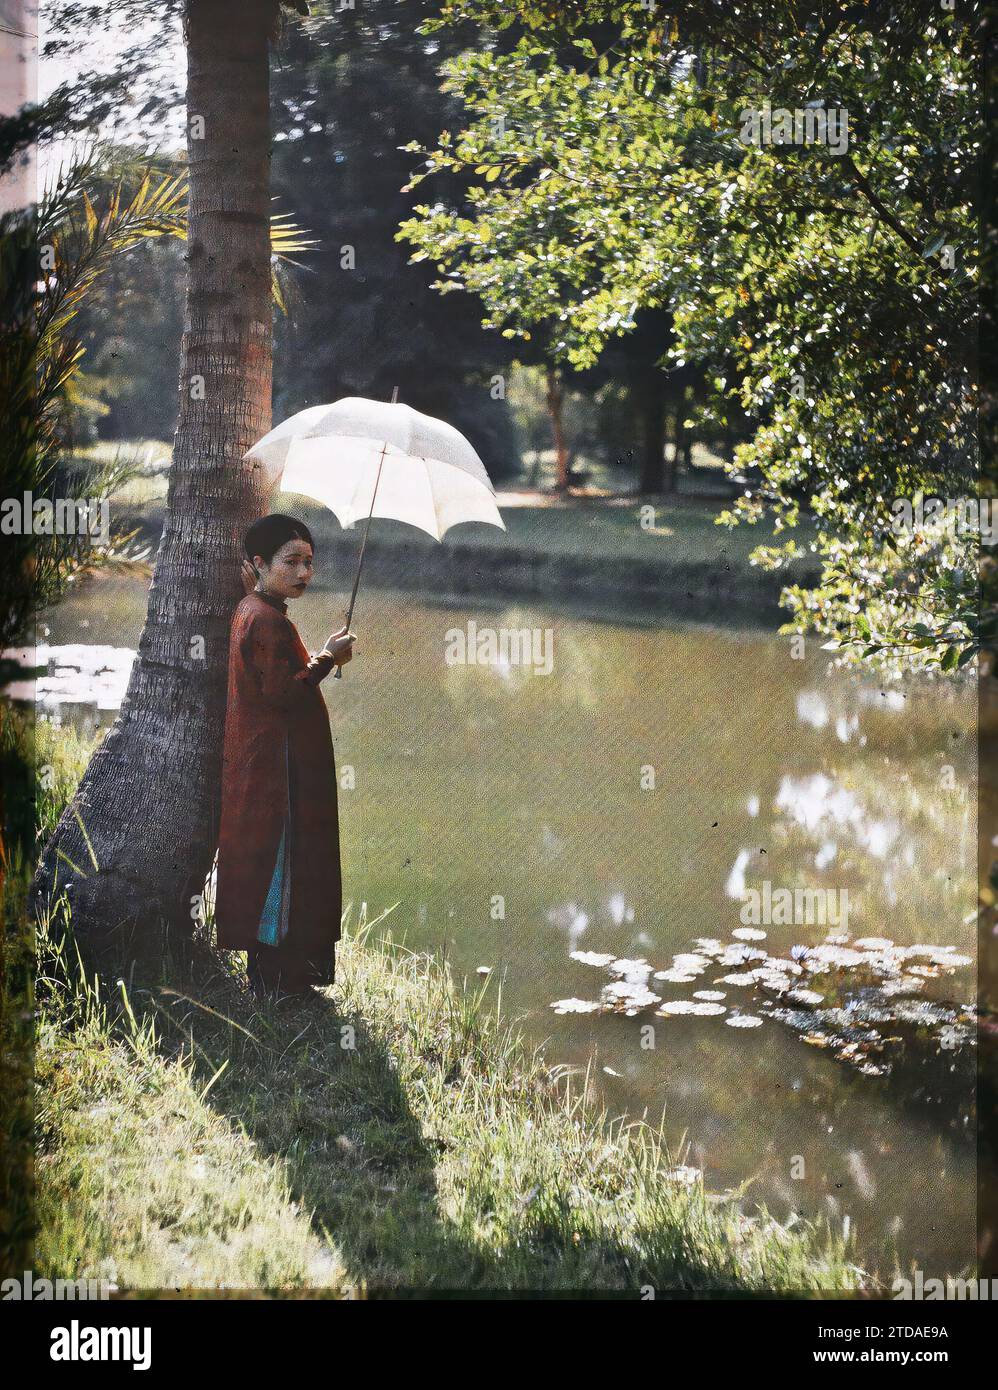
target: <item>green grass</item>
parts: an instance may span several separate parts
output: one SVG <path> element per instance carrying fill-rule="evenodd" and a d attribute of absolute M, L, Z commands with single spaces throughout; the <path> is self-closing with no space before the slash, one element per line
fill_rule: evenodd
<path fill-rule="evenodd" d="M 471 540 L 490 547 L 509 543 L 559 554 L 589 555 L 667 563 L 697 563 L 747 565 L 749 552 L 760 544 L 774 541 L 770 522 L 728 528 L 716 525 L 716 516 L 729 505 L 727 499 L 707 500 L 679 497 L 655 503 L 653 523 L 646 528 L 641 525 L 642 503 L 628 500 L 577 499 L 562 506 L 527 506 L 502 508 L 508 539 L 496 527 L 459 527 L 448 535 L 448 540 Z M 810 540 L 811 528 L 801 528 L 801 539 Z"/>
<path fill-rule="evenodd" d="M 480 524 L 458 525 L 445 535 L 444 546 L 472 545 L 484 551 L 512 547 L 554 555 L 575 556 L 584 561 L 615 560 L 641 561 L 670 570 L 677 566 L 700 565 L 719 571 L 729 566 L 737 573 L 753 573 L 748 556 L 760 544 L 783 543 L 792 537 L 787 532 L 775 537 L 771 521 L 729 528 L 718 526 L 715 519 L 728 504 L 724 498 L 713 501 L 680 497 L 656 503 L 651 527 L 641 525 L 641 504 L 635 501 L 583 498 L 552 504 L 548 499 L 499 508 L 507 530 Z M 294 514 L 301 514 L 315 532 L 318 545 L 341 530 L 328 511 L 306 498 L 290 494 L 278 504 Z M 370 536 L 385 544 L 433 547 L 437 542 L 415 528 L 375 517 Z M 813 537 L 813 526 L 805 521 L 793 537 L 807 546 Z M 794 562 L 787 572 L 797 578 L 802 567 L 815 568 L 814 558 Z"/>
<path fill-rule="evenodd" d="M 410 1290 L 621 1290 L 637 1298 L 643 1288 L 797 1292 L 858 1289 L 865 1281 L 841 1238 L 801 1222 L 792 1229 L 668 1176 L 675 1164 L 658 1129 L 611 1120 L 595 1101 L 589 1077 L 565 1074 L 503 1021 L 499 991 L 455 980 L 446 963 L 411 951 L 359 920 L 337 948 L 337 985 L 308 1003 L 260 1004 L 245 992 L 233 961 L 200 942 L 183 954 L 158 939 L 146 942 L 140 957 L 87 966 L 55 919 L 38 927 L 37 1276 L 105 1276 L 127 1289 L 212 1288 L 324 1289 L 338 1296 Z M 59 769 L 52 788 L 41 793 L 48 821 L 82 763 L 85 746 L 39 726 L 37 760 Z"/>
<path fill-rule="evenodd" d="M 127 510 L 141 512 L 147 508 L 154 509 L 161 521 L 167 493 L 168 473 L 172 455 L 171 443 L 154 439 L 141 439 L 124 441 L 105 441 L 78 447 L 72 457 L 79 463 L 109 465 L 119 462 L 130 465 L 135 474 L 109 495 L 114 514 Z"/>

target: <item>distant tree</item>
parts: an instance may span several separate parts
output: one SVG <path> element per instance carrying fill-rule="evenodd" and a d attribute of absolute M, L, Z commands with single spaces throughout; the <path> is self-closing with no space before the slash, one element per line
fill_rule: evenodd
<path fill-rule="evenodd" d="M 482 327 L 480 308 L 463 295 L 445 300 L 431 290 L 426 267 L 412 266 L 394 238 L 400 221 L 411 215 L 414 197 L 403 191 L 412 161 L 401 147 L 413 139 L 429 140 L 460 111 L 455 98 L 442 95 L 437 70 L 445 51 L 457 51 L 456 39 L 429 40 L 418 31 L 420 21 L 438 10 L 429 0 L 366 0 L 355 7 L 318 12 L 307 26 L 290 28 L 277 52 L 273 76 L 273 191 L 302 223 L 317 230 L 320 242 L 276 335 L 275 408 L 278 415 L 350 393 L 387 399 L 397 384 L 402 401 L 455 423 L 474 443 L 494 478 L 509 477 L 519 466 L 504 388 L 513 356 L 509 342 Z"/>
<path fill-rule="evenodd" d="M 183 67 L 163 60 L 180 38 L 189 0 L 37 0 L 40 16 L 44 20 L 45 40 L 38 56 L 51 73 L 62 63 L 69 75 L 43 101 L 25 108 L 16 118 L 28 124 L 19 146 L 70 140 L 89 142 L 99 132 L 102 139 L 138 148 L 158 146 L 184 106 Z"/>
<path fill-rule="evenodd" d="M 81 337 L 87 349 L 88 372 L 99 379 L 96 391 L 102 410 L 93 423 L 94 434 L 102 440 L 118 441 L 146 438 L 172 440 L 178 417 L 177 362 L 183 331 L 184 290 L 186 269 L 184 244 L 174 241 L 167 243 L 143 243 L 127 253 L 112 268 L 81 316 Z"/>

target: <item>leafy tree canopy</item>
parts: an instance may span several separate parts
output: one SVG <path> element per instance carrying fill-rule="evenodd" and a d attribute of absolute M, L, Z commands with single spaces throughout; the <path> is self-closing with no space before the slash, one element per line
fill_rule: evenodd
<path fill-rule="evenodd" d="M 414 185 L 442 172 L 465 179 L 464 203 L 422 203 L 402 230 L 416 252 L 439 266 L 438 288 L 474 291 L 486 304 L 487 322 L 516 337 L 544 330 L 558 355 L 579 368 L 593 364 L 613 337 L 630 332 L 640 308 L 669 306 L 678 338 L 662 360 L 709 365 L 719 391 L 737 400 L 758 421 L 755 437 L 737 451 L 734 467 L 755 479 L 725 521 L 754 521 L 769 507 L 789 536 L 785 545 L 756 550 L 756 563 L 780 567 L 801 550 L 793 534 L 803 504 L 818 515 L 823 578 L 819 588 L 786 590 L 794 630 L 812 628 L 862 654 L 905 653 L 949 669 L 976 650 L 976 535 L 920 526 L 896 533 L 892 503 L 929 496 L 958 497 L 975 492 L 975 196 L 980 146 L 976 45 L 964 22 L 936 4 L 775 3 L 758 10 L 723 4 L 661 6 L 577 0 L 568 4 L 452 0 L 427 30 L 472 22 L 491 28 L 491 38 L 445 62 L 446 83 L 464 102 L 463 125 L 442 129 L 433 147 L 420 146 Z"/>

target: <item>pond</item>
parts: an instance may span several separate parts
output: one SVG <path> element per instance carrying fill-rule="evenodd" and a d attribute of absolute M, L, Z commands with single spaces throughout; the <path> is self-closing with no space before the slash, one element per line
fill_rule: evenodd
<path fill-rule="evenodd" d="M 597 616 L 546 605 L 431 604 L 407 594 L 369 589 L 360 596 L 357 656 L 342 680 L 325 681 L 339 769 L 345 897 L 372 915 L 397 902 L 388 923 L 411 946 L 448 956 L 458 976 L 502 985 L 502 1007 L 556 1063 L 592 1067 L 610 1114 L 661 1120 L 677 1159 L 703 1171 L 709 1190 L 736 1188 L 780 1217 L 822 1214 L 854 1235 L 861 1260 L 889 1275 L 895 1259 L 934 1278 L 957 1273 L 974 1262 L 976 1212 L 972 1033 L 976 894 L 975 687 L 896 685 L 834 671 L 814 639 L 798 660 L 789 640 L 767 632 L 678 623 L 668 628 L 605 609 Z M 123 655 L 94 654 L 101 699 L 70 706 L 71 680 L 49 688 L 50 709 L 108 723 L 145 613 L 144 583 L 115 578 L 90 586 L 46 616 L 39 641 L 126 649 Z M 306 643 L 318 647 L 341 611 L 333 595 L 314 591 L 291 608 Z M 526 648 L 509 635 L 529 630 Z"/>

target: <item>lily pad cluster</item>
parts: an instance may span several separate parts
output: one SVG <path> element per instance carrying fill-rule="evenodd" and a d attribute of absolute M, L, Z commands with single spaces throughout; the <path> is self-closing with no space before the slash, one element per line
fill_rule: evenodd
<path fill-rule="evenodd" d="M 880 1076 L 890 1071 L 889 1044 L 903 1044 L 915 1033 L 939 1050 L 954 1051 L 974 1045 L 976 1016 L 971 1005 L 918 998 L 928 981 L 948 977 L 973 963 L 953 946 L 900 945 L 884 937 L 865 937 L 850 941 L 845 933 L 832 934 L 818 946 L 794 945 L 785 956 L 772 954 L 765 948 L 766 931 L 740 926 L 729 943 L 703 936 L 693 940 L 693 950 L 675 954 L 667 967 L 657 970 L 645 959 L 618 958 L 609 953 L 574 951 L 570 957 L 579 963 L 607 971 L 611 977 L 596 999 L 565 998 L 550 1005 L 558 1013 L 620 1014 L 630 1018 L 649 1011 L 662 1018 L 693 1016 L 719 1019 L 734 1029 L 757 1029 L 772 1020 L 792 1029 L 808 1045 L 830 1050 L 836 1058 L 867 1075 Z M 655 989 L 696 983 L 689 997 L 666 999 Z"/>

